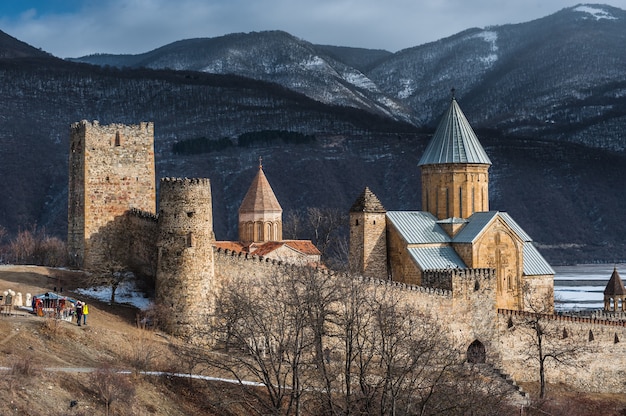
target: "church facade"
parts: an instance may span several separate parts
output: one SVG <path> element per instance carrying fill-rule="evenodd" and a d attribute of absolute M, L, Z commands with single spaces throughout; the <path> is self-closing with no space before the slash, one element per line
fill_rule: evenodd
<path fill-rule="evenodd" d="M 551 313 L 553 309 L 554 290 L 553 285 L 554 271 L 537 250 L 530 237 L 508 213 L 489 210 L 489 170 L 491 162 L 455 99 L 450 104 L 419 163 L 422 176 L 422 211 L 387 211 L 370 189 L 366 188 L 350 210 L 350 247 L 351 263 L 359 273 L 369 277 L 386 278 L 411 285 L 440 287 L 444 289 L 452 289 L 439 282 L 427 280 L 426 271 L 445 269 L 495 269 L 495 309 L 522 310 L 532 311 L 540 302 L 542 311 Z"/>

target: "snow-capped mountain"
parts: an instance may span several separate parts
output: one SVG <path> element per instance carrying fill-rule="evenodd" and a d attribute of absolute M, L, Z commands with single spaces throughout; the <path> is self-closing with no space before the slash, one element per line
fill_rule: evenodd
<path fill-rule="evenodd" d="M 336 59 L 314 45 L 282 31 L 267 31 L 244 34 L 233 34 L 215 38 L 182 40 L 140 55 L 96 55 L 75 59 L 77 61 L 121 67 L 143 67 L 157 69 L 189 70 L 217 74 L 233 74 L 277 83 L 323 103 L 356 107 L 393 118 L 408 119 L 408 109 L 405 109 L 400 100 L 394 100 L 379 91 L 377 86 L 363 72 Z M 364 54 L 370 52 L 364 49 Z"/>
<path fill-rule="evenodd" d="M 450 89 L 454 87 L 464 109 L 478 127 L 493 128 L 511 134 L 572 141 L 592 146 L 622 150 L 626 149 L 626 137 L 620 134 L 626 108 L 621 98 L 626 94 L 626 51 L 626 11 L 606 5 L 577 5 L 540 19 L 525 23 L 471 29 L 438 41 L 392 53 L 382 51 L 314 45 L 283 32 L 266 32 L 229 35 L 217 38 L 179 41 L 140 55 L 95 55 L 79 58 L 75 61 L 122 67 L 165 68 L 223 74 L 233 74 L 277 83 L 324 103 L 350 106 L 408 121 L 418 126 L 432 126 L 447 105 Z"/>

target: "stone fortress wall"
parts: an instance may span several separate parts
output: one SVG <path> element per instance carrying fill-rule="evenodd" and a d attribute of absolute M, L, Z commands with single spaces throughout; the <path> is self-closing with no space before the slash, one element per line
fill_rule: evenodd
<path fill-rule="evenodd" d="M 204 331 L 220 286 L 232 276 L 268 277 L 278 273 L 294 273 L 301 267 L 248 254 L 214 248 L 211 190 L 209 179 L 165 178 L 161 180 L 158 213 L 155 206 L 156 188 L 147 176 L 154 175 L 153 128 L 152 123 L 143 123 L 138 126 L 101 126 L 95 123 L 80 122 L 73 125 L 71 134 L 68 243 L 83 267 L 94 266 L 105 257 L 107 247 L 114 243 L 120 246 L 127 255 L 121 258 L 129 266 L 155 276 L 157 302 L 168 311 L 170 332 L 183 337 Z M 353 277 L 369 286 L 383 286 L 395 292 L 441 325 L 462 353 L 477 343 L 484 347 L 486 362 L 511 374 L 518 381 L 538 380 L 538 372 L 524 360 L 531 345 L 521 322 L 524 313 L 496 310 L 497 281 L 494 269 L 447 269 L 424 273 L 422 286 L 359 276 Z M 626 334 L 623 321 L 617 324 L 608 320 L 582 320 L 576 321 L 555 317 L 553 321 L 567 330 L 570 339 L 584 346 L 598 345 L 593 351 L 582 354 L 573 361 L 586 371 L 569 370 L 562 367 L 548 370 L 548 381 L 562 382 L 592 391 L 626 392 L 624 380 Z M 316 268 L 316 272 L 332 278 L 335 272 Z M 381 229 L 372 227 L 371 233 L 379 241 Z M 374 223 L 374 218 L 362 217 L 362 221 Z M 145 158 L 147 163 L 134 163 Z M 589 341 L 590 330 L 594 339 Z"/>
<path fill-rule="evenodd" d="M 546 335 L 543 352 L 573 350 L 573 355 L 563 357 L 564 364 L 556 365 L 552 359 L 546 359 L 546 382 L 551 383 L 562 383 L 586 392 L 615 392 L 626 393 L 626 320 L 616 321 L 586 317 L 551 315 L 542 315 L 541 320 Z M 498 335 L 503 363 L 502 368 L 515 380 L 519 382 L 538 381 L 538 354 L 535 349 L 533 330 L 526 324 L 535 317 L 531 313 L 519 311 L 498 310 Z"/>

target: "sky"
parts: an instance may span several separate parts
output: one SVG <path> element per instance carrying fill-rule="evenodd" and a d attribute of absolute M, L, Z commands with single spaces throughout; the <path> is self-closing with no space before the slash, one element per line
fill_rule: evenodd
<path fill-rule="evenodd" d="M 470 28 L 525 22 L 549 15 L 580 2 L 562 0 L 217 0 L 0 0 L 0 30 L 18 39 L 61 58 L 77 57 L 95 53 L 131 54 L 146 52 L 182 39 L 220 36 L 232 33 L 272 30 L 282 30 L 304 40 L 317 44 L 383 49 L 393 52 L 437 40 Z M 611 0 L 606 3 L 626 10 L 626 0 Z"/>

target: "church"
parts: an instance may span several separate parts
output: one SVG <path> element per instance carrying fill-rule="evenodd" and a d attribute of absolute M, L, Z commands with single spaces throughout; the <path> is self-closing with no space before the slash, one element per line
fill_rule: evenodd
<path fill-rule="evenodd" d="M 554 271 L 538 251 L 529 235 L 505 212 L 489 210 L 489 170 L 491 162 L 456 100 L 452 98 L 450 105 L 439 124 L 419 163 L 422 180 L 422 211 L 387 211 L 373 192 L 368 187 L 363 191 L 350 210 L 350 265 L 356 272 L 372 278 L 385 278 L 411 285 L 437 287 L 442 282 L 430 281 L 428 271 L 447 269 L 494 269 L 496 274 L 496 309 L 519 310 L 530 310 L 540 303 L 543 312 L 552 313 L 554 300 L 553 289 Z M 444 285 L 441 289 L 452 290 Z"/>
<path fill-rule="evenodd" d="M 262 164 L 260 159 L 259 169 L 240 205 L 239 212 L 238 232 L 239 237 L 238 241 L 215 241 L 214 246 L 218 249 L 234 251 L 301 266 L 319 266 L 321 262 L 321 253 L 310 240 L 284 240 L 282 232 L 283 225 L 282 218 L 282 209 L 263 171 Z"/>

